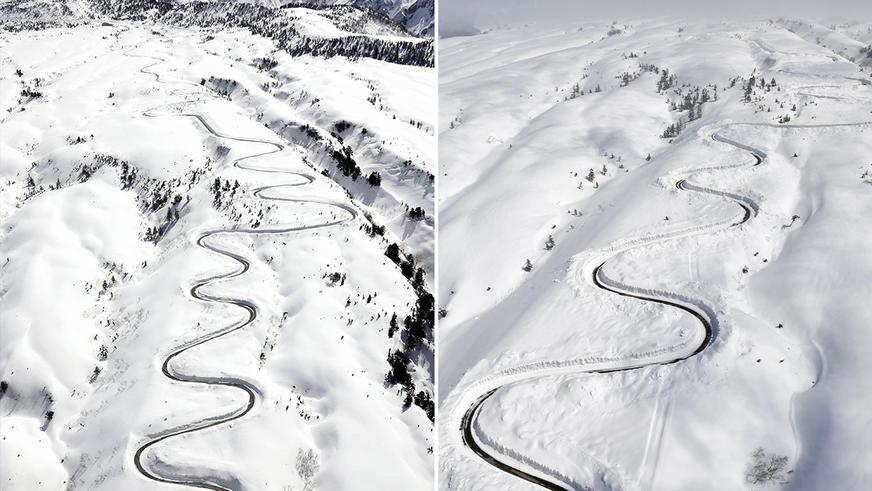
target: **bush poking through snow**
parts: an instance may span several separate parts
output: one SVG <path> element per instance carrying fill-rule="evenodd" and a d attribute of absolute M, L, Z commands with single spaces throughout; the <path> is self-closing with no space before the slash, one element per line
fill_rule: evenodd
<path fill-rule="evenodd" d="M 308 490 L 313 489 L 312 484 L 315 476 L 318 472 L 320 468 L 320 464 L 317 455 L 313 449 L 300 449 L 297 455 L 295 468 L 304 485 L 304 490 Z"/>
<path fill-rule="evenodd" d="M 789 481 L 785 475 L 793 472 L 791 471 L 784 472 L 788 462 L 788 457 L 774 454 L 767 454 L 762 447 L 758 447 L 752 454 L 752 459 L 747 469 L 745 478 L 747 482 L 753 485 L 760 485 L 768 483 L 785 484 Z"/>
<path fill-rule="evenodd" d="M 548 238 L 545 243 L 545 249 L 549 251 L 553 249 L 555 245 L 555 242 L 552 235 L 549 235 Z"/>

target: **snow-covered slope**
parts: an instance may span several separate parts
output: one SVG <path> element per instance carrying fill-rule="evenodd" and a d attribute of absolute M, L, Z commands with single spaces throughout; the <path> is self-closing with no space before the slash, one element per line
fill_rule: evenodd
<path fill-rule="evenodd" d="M 158 481 L 193 484 L 210 489 L 301 489 L 309 483 L 320 489 L 431 489 L 433 480 L 432 333 L 433 206 L 434 116 L 420 101 L 435 96 L 433 68 L 390 63 L 369 57 L 317 56 L 283 48 L 280 39 L 250 33 L 251 26 L 225 27 L 207 15 L 209 28 L 179 28 L 170 11 L 156 17 L 172 24 L 67 15 L 61 28 L 50 16 L 36 24 L 7 18 L 0 39 L 0 214 L 0 480 L 2 489 L 156 489 Z M 328 10 L 288 9 L 283 18 L 321 40 L 350 30 Z M 408 35 L 398 31 L 358 35 L 387 41 Z"/>
<path fill-rule="evenodd" d="M 380 14 L 403 26 L 412 33 L 425 36 L 432 36 L 434 32 L 434 13 L 435 7 L 434 0 L 319 0 L 289 1 L 285 0 L 281 2 L 286 5 L 296 4 L 327 6 L 347 5 L 369 10 Z"/>
<path fill-rule="evenodd" d="M 419 66 L 434 66 L 433 39 L 414 37 L 401 25 L 379 14 L 358 8 L 341 6 L 325 8 L 281 7 L 230 1 L 211 2 L 207 1 L 176 2 L 165 0 L 155 2 L 148 0 L 89 0 L 91 11 L 96 15 L 118 19 L 154 21 L 184 27 L 240 27 L 273 40 L 278 48 L 292 55 L 311 54 L 324 57 L 341 56 L 356 58 L 365 57 L 396 63 Z"/>
<path fill-rule="evenodd" d="M 434 0 L 205 0 L 203 1 L 215 3 L 229 2 L 254 4 L 266 7 L 275 7 L 281 5 L 288 7 L 304 7 L 323 8 L 347 6 L 377 14 L 402 27 L 412 34 L 429 37 L 433 36 L 435 20 L 435 7 Z"/>
<path fill-rule="evenodd" d="M 859 389 L 872 365 L 866 351 L 872 338 L 867 298 L 872 298 L 872 239 L 868 225 L 872 202 L 872 88 L 860 51 L 868 42 L 869 23 L 826 27 L 803 21 L 712 23 L 655 20 L 641 23 L 505 29 L 440 42 L 439 294 L 440 322 L 439 394 L 440 488 L 448 489 L 533 489 L 531 481 L 555 489 L 735 490 L 749 488 L 864 489 L 872 485 L 868 391 Z"/>

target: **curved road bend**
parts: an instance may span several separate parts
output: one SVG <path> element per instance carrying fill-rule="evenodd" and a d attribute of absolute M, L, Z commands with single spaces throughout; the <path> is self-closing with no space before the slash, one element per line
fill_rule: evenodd
<path fill-rule="evenodd" d="M 266 229 L 220 229 L 203 232 L 195 241 L 196 245 L 218 255 L 232 259 L 238 264 L 236 269 L 197 281 L 190 289 L 189 293 L 192 298 L 205 302 L 231 305 L 241 309 L 247 314 L 244 320 L 196 338 L 176 347 L 164 358 L 161 369 L 164 376 L 178 382 L 234 388 L 246 394 L 246 404 L 227 414 L 217 415 L 200 421 L 184 425 L 149 436 L 147 442 L 138 447 L 133 457 L 136 469 L 146 478 L 158 482 L 219 491 L 233 491 L 239 487 L 235 480 L 216 477 L 178 478 L 150 469 L 147 457 L 150 448 L 171 438 L 204 430 L 242 418 L 252 410 L 261 393 L 253 383 L 237 377 L 188 374 L 176 370 L 172 362 L 174 358 L 191 349 L 246 327 L 257 318 L 258 308 L 251 300 L 240 298 L 209 295 L 200 291 L 204 287 L 216 281 L 230 279 L 244 274 L 250 267 L 249 261 L 243 256 L 210 243 L 209 238 L 219 234 L 280 234 L 320 229 L 338 225 L 356 218 L 358 212 L 348 204 L 337 202 L 267 196 L 262 192 L 278 188 L 302 186 L 313 182 L 315 178 L 306 174 L 275 169 L 264 169 L 242 165 L 243 161 L 283 151 L 285 145 L 271 141 L 227 135 L 216 130 L 208 121 L 198 114 L 183 113 L 176 115 L 194 118 L 208 131 L 217 137 L 234 141 L 271 145 L 274 149 L 237 158 L 232 164 L 241 169 L 258 172 L 280 173 L 303 178 L 304 182 L 267 186 L 254 189 L 252 194 L 259 199 L 277 201 L 318 204 L 334 208 L 341 211 L 337 218 L 320 224 L 301 226 L 289 226 Z M 157 57 L 124 53 L 125 55 L 159 60 L 139 70 L 143 73 L 153 75 L 158 83 L 171 83 L 160 79 L 160 75 L 146 70 L 166 59 Z M 142 113 L 149 118 L 161 116 L 151 113 L 156 107 Z"/>
<path fill-rule="evenodd" d="M 557 481 L 553 481 L 527 472 L 500 460 L 485 450 L 476 440 L 472 427 L 484 402 L 505 385 L 501 385 L 488 391 L 476 399 L 463 414 L 460 428 L 464 445 L 484 461 L 502 471 L 543 488 L 556 491 L 572 490 L 567 484 Z M 694 316 L 701 324 L 705 332 L 704 338 L 695 350 L 689 354 L 681 356 L 665 362 L 657 362 L 625 368 L 590 370 L 579 369 L 579 373 L 608 373 L 635 370 L 649 366 L 673 364 L 697 355 L 706 349 L 712 341 L 714 336 L 713 323 L 716 319 L 710 319 L 693 308 L 662 298 L 618 289 L 605 284 L 601 280 L 601 271 L 607 260 L 594 267 L 592 276 L 593 284 L 600 289 L 619 295 L 669 306 L 680 309 Z M 686 177 L 675 182 L 676 189 L 703 193 L 731 199 L 744 210 L 744 217 L 729 226 L 740 226 L 757 214 L 757 205 L 748 198 L 695 186 L 691 188 Z M 744 146 L 740 146 L 729 140 L 720 139 L 715 133 L 712 138 L 716 141 L 734 146 L 750 152 L 755 160 L 754 166 L 761 164 L 765 156 L 757 151 Z M 692 171 L 687 175 L 715 169 L 703 168 Z M 644 243 L 636 247 L 651 245 Z M 741 164 L 729 168 L 745 166 Z"/>

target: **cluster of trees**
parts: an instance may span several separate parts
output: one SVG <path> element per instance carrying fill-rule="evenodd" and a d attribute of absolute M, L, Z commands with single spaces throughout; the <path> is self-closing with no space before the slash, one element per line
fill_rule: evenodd
<path fill-rule="evenodd" d="M 350 177 L 356 181 L 361 174 L 361 170 L 353 157 L 353 152 L 351 146 L 344 146 L 341 151 L 334 149 L 332 153 L 332 157 L 337 163 L 337 167 L 343 175 Z"/>
<path fill-rule="evenodd" d="M 125 190 L 131 188 L 134 184 L 136 180 L 138 170 L 130 165 L 126 162 L 122 162 L 120 166 L 121 170 L 120 179 L 122 185 L 122 189 Z"/>
<path fill-rule="evenodd" d="M 101 285 L 101 289 L 98 293 L 98 297 L 103 295 L 107 293 L 109 289 L 117 284 L 117 280 L 114 274 L 110 274 L 109 278 L 103 280 Z"/>
<path fill-rule="evenodd" d="M 414 256 L 411 253 L 407 255 L 402 253 L 399 247 L 396 243 L 392 243 L 385 249 L 385 255 L 399 266 L 404 277 L 411 281 L 413 286 L 417 289 L 422 289 L 425 285 L 425 274 L 423 268 L 418 267 L 416 268 Z"/>
<path fill-rule="evenodd" d="M 213 195 L 213 205 L 216 209 L 220 209 L 224 205 L 225 199 L 228 203 L 234 196 L 240 185 L 237 179 L 231 184 L 230 180 L 225 179 L 224 183 L 221 182 L 220 178 L 216 177 L 211 185 L 210 190 Z M 230 196 L 226 196 L 228 192 Z"/>
<path fill-rule="evenodd" d="M 410 355 L 417 347 L 427 345 L 432 340 L 434 321 L 434 297 L 428 292 L 420 288 L 417 289 L 418 299 L 410 315 L 405 316 L 402 332 L 403 348 L 390 350 L 387 358 L 389 370 L 385 377 L 385 382 L 389 385 L 400 385 L 405 395 L 404 406 L 409 407 L 413 403 L 423 409 L 432 422 L 435 416 L 435 407 L 430 394 L 424 390 L 417 391 L 409 370 L 413 364 Z M 399 327 L 397 323 L 396 313 L 391 317 L 391 324 L 389 328 L 389 335 L 395 335 Z"/>
<path fill-rule="evenodd" d="M 211 88 L 221 96 L 229 99 L 231 94 L 235 91 L 238 86 L 238 82 L 235 80 L 210 76 L 208 80 Z M 201 85 L 205 85 L 205 79 L 201 79 Z"/>
<path fill-rule="evenodd" d="M 435 416 L 435 406 L 429 393 L 424 390 L 417 391 L 409 371 L 412 364 L 411 358 L 414 350 L 431 345 L 435 318 L 435 300 L 432 294 L 426 290 L 425 278 L 423 269 L 414 265 L 414 257 L 410 254 L 405 256 L 393 242 L 385 251 L 385 255 L 400 266 L 404 276 L 411 281 L 417 297 L 415 305 L 410 313 L 403 320 L 401 329 L 395 312 L 389 321 L 388 336 L 393 337 L 400 329 L 403 342 L 403 348 L 389 351 L 388 358 L 389 370 L 384 381 L 390 385 L 400 385 L 405 395 L 404 405 L 408 407 L 413 403 L 423 409 L 432 422 Z"/>
<path fill-rule="evenodd" d="M 24 87 L 20 92 L 21 99 L 18 103 L 27 102 L 34 99 L 43 98 L 43 93 L 34 89 L 28 87 Z"/>
<path fill-rule="evenodd" d="M 325 275 L 325 278 L 327 278 L 331 284 L 331 286 L 340 285 L 338 286 L 343 286 L 346 280 L 346 274 L 338 272 L 335 272 Z"/>
<path fill-rule="evenodd" d="M 27 177 L 25 181 L 26 190 L 25 199 L 27 199 L 38 194 L 42 193 L 45 189 L 40 185 L 38 187 L 32 175 L 28 173 Z"/>
<path fill-rule="evenodd" d="M 177 194 L 173 200 L 172 204 L 167 209 L 164 219 L 156 226 L 148 228 L 145 235 L 145 240 L 156 243 L 163 237 L 173 224 L 179 220 L 180 216 L 179 210 L 182 200 L 182 196 Z"/>
<path fill-rule="evenodd" d="M 416 393 L 414 400 L 414 404 L 419 407 L 423 409 L 431 422 L 434 422 L 435 414 L 435 404 L 431 396 L 427 391 L 421 390 Z"/>
<path fill-rule="evenodd" d="M 390 385 L 400 385 L 408 390 L 415 385 L 408 370 L 411 361 L 408 356 L 403 350 L 398 349 L 396 350 L 389 350 L 387 361 L 389 366 L 389 370 L 385 377 L 385 382 Z"/>
<path fill-rule="evenodd" d="M 633 72 L 632 74 L 628 72 L 625 72 L 620 75 L 616 76 L 616 78 L 620 79 L 620 87 L 625 87 L 629 85 L 629 83 L 637 79 L 641 76 L 641 72 Z"/>
<path fill-rule="evenodd" d="M 591 168 L 585 178 L 588 182 L 592 183 L 596 180 L 595 171 Z"/>
<path fill-rule="evenodd" d="M 433 66 L 434 51 L 432 41 L 406 41 L 377 39 L 367 36 L 349 36 L 333 38 L 315 38 L 299 36 L 285 40 L 280 46 L 293 56 L 308 55 L 328 57 L 343 56 L 355 59 L 365 57 L 398 64 L 429 67 Z M 256 33 L 265 35 L 253 29 Z"/>
<path fill-rule="evenodd" d="M 349 129 L 353 126 L 350 122 L 343 120 L 334 123 L 333 126 L 334 131 L 341 134 Z"/>
<path fill-rule="evenodd" d="M 669 103 L 672 110 L 676 110 L 682 112 L 686 111 L 688 115 L 688 122 L 699 119 L 702 114 L 702 105 L 712 100 L 717 100 L 717 85 L 714 85 L 713 90 L 711 94 L 707 87 L 691 87 L 685 92 L 683 87 L 677 91 L 680 98 L 677 103 L 673 101 Z M 712 98 L 712 93 L 715 95 Z"/>
<path fill-rule="evenodd" d="M 195 1 L 182 3 L 165 0 L 93 0 L 92 5 L 96 12 L 113 18 L 131 20 L 154 20 L 183 27 L 227 27 L 248 28 L 255 34 L 272 39 L 279 48 L 294 56 L 305 54 L 324 57 L 343 56 L 354 58 L 366 57 L 393 63 L 434 67 L 434 45 L 432 40 L 381 39 L 362 35 L 327 38 L 314 37 L 297 29 L 293 16 L 287 15 L 282 9 L 248 3 Z M 346 15 L 343 27 L 354 28 L 346 19 L 352 15 Z M 359 16 L 373 16 L 362 11 Z M 343 17 L 336 15 L 338 23 Z"/>
<path fill-rule="evenodd" d="M 422 220 L 425 216 L 425 210 L 420 207 L 416 207 L 409 209 L 408 214 L 409 218 L 413 220 Z"/>
<path fill-rule="evenodd" d="M 367 183 L 371 186 L 375 187 L 379 187 L 381 183 L 381 177 L 379 172 L 375 171 L 374 171 L 368 176 L 367 180 Z"/>
<path fill-rule="evenodd" d="M 139 21 L 145 20 L 150 16 L 163 16 L 173 8 L 173 3 L 168 0 L 92 0 L 91 4 L 94 11 L 112 18 Z"/>
<path fill-rule="evenodd" d="M 675 86 L 677 82 L 677 78 L 675 74 L 670 74 L 669 69 L 663 69 L 660 73 L 661 76 L 657 83 L 657 89 L 658 93 L 662 93 L 666 91 Z"/>
<path fill-rule="evenodd" d="M 677 137 L 683 130 L 686 124 L 683 120 L 679 119 L 679 121 L 669 125 L 664 131 L 661 135 L 661 138 L 667 139 Z"/>
<path fill-rule="evenodd" d="M 580 86 L 580 85 L 577 81 L 572 87 L 569 94 L 563 100 L 571 100 L 579 97 L 585 94 L 584 93 Z"/>
<path fill-rule="evenodd" d="M 322 138 L 321 134 L 313 127 L 308 124 L 304 124 L 304 125 L 300 127 L 301 131 L 309 138 L 316 142 L 321 140 Z"/>
<path fill-rule="evenodd" d="M 380 225 L 375 222 L 370 214 L 364 211 L 364 215 L 368 222 L 362 225 L 362 229 L 367 233 L 372 236 L 378 235 L 380 236 L 384 236 L 386 229 L 384 225 Z"/>
<path fill-rule="evenodd" d="M 270 57 L 271 58 L 256 58 L 254 61 L 254 66 L 262 71 L 267 71 L 271 70 L 276 67 L 278 63 L 275 59 Z"/>
<path fill-rule="evenodd" d="M 556 243 L 553 237 L 553 235 L 549 235 L 545 242 L 544 246 L 545 250 L 550 251 L 555 247 Z M 529 257 L 525 262 L 525 263 L 522 267 L 522 271 L 528 272 L 532 271 L 533 265 Z"/>
<path fill-rule="evenodd" d="M 689 123 L 701 118 L 703 104 L 718 100 L 718 85 L 694 86 L 686 84 L 677 87 L 677 77 L 666 69 L 661 70 L 653 65 L 645 65 L 645 70 L 657 72 L 661 75 L 657 83 L 658 92 L 672 91 L 676 98 L 668 101 L 671 110 L 686 113 L 686 117 L 679 116 L 678 121 L 668 126 L 661 135 L 661 138 L 673 138 L 678 136 Z"/>
<path fill-rule="evenodd" d="M 82 24 L 82 20 L 76 17 L 66 2 L 41 2 L 37 4 L 23 1 L 19 2 L 0 2 L 0 29 L 7 32 L 35 31 L 63 27 L 76 27 Z"/>
<path fill-rule="evenodd" d="M 780 91 L 780 87 L 777 84 L 775 79 L 771 78 L 769 82 L 766 82 L 765 77 L 756 78 L 753 74 L 748 79 L 743 81 L 742 86 L 744 93 L 743 98 L 743 102 L 753 102 L 756 88 L 768 92 L 775 89 Z M 739 81 L 741 77 L 736 77 L 730 80 L 730 88 L 733 88 Z"/>

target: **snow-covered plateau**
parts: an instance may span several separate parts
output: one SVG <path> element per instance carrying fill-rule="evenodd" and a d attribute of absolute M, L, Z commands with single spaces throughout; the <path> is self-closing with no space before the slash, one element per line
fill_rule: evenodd
<path fill-rule="evenodd" d="M 127 490 L 200 488 L 217 490 L 370 489 L 431 490 L 434 472 L 433 321 L 435 114 L 432 102 L 436 92 L 432 39 L 415 37 L 384 18 L 351 7 L 275 8 L 238 3 L 32 0 L 0 3 L 0 292 L 0 490 Z"/>
<path fill-rule="evenodd" d="M 872 92 L 872 23 L 829 24 L 783 19 L 714 22 L 655 19 L 628 23 L 509 27 L 440 40 L 438 335 L 438 477 L 440 489 L 736 490 L 741 489 L 858 490 L 872 489 L 872 393 L 867 374 L 872 370 Z"/>

